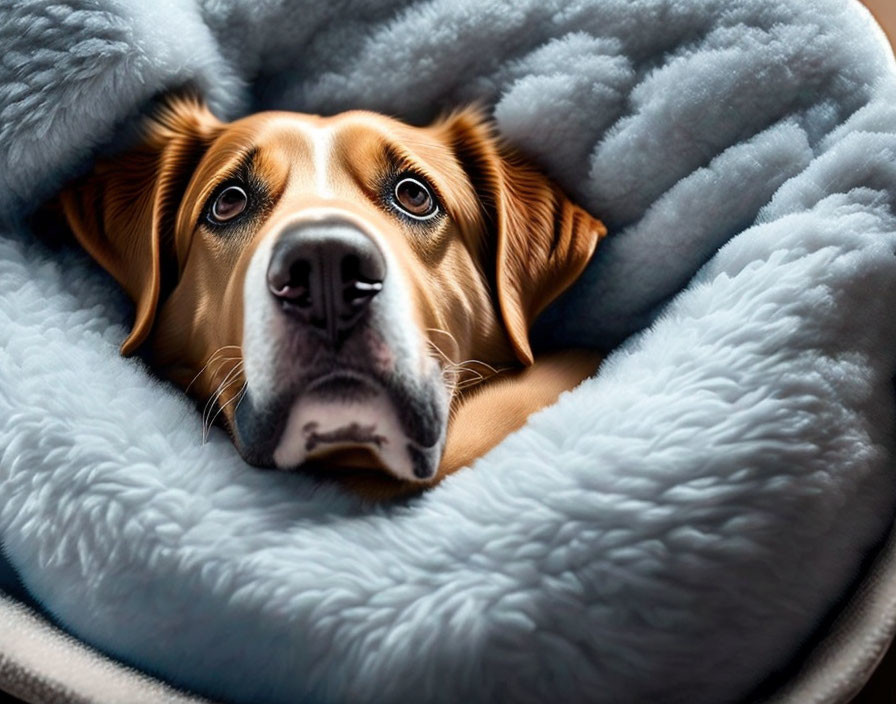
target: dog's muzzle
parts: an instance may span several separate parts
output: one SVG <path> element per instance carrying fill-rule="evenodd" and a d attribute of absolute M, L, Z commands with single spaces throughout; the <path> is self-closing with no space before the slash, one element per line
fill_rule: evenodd
<path fill-rule="evenodd" d="M 234 415 L 234 434 L 242 454 L 251 463 L 289 469 L 348 450 L 364 449 L 395 477 L 412 481 L 427 481 L 436 474 L 444 443 L 449 400 L 438 364 L 428 357 L 409 305 L 410 296 L 394 262 L 375 238 L 349 220 L 310 220 L 285 227 L 268 246 L 255 252 L 246 277 L 243 351 L 247 390 Z"/>

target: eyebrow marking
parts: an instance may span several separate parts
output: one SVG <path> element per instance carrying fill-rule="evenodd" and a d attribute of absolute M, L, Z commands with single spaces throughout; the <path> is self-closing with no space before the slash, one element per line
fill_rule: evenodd
<path fill-rule="evenodd" d="M 248 175 L 253 171 L 254 162 L 258 152 L 258 146 L 252 145 L 244 150 L 235 157 L 235 164 L 226 170 L 225 177 L 222 181 L 229 180 L 240 175 Z"/>
<path fill-rule="evenodd" d="M 257 155 L 258 151 L 258 147 L 254 145 L 247 150 L 240 160 L 240 168 L 248 170 L 252 165 Z"/>
<path fill-rule="evenodd" d="M 396 146 L 386 141 L 383 146 L 383 153 L 387 162 L 394 171 L 412 170 L 413 164 L 413 160 L 405 154 L 400 153 Z"/>
<path fill-rule="evenodd" d="M 212 179 L 207 182 L 203 191 L 202 200 L 204 201 L 211 197 L 216 190 L 223 184 L 239 177 L 250 177 L 253 171 L 254 161 L 258 151 L 258 146 L 253 145 L 232 153 L 227 160 L 226 165 L 218 168 Z"/>

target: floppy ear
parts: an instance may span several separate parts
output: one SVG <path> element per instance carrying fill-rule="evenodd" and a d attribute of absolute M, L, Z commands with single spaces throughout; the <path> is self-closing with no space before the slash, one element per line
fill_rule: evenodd
<path fill-rule="evenodd" d="M 152 328 L 163 287 L 177 276 L 177 265 L 173 239 L 177 208 L 191 176 L 203 154 L 215 137 L 220 124 L 198 99 L 190 97 L 175 97 L 169 99 L 147 119 L 142 127 L 138 146 L 119 156 L 100 160 L 89 175 L 61 191 L 59 198 L 66 221 L 82 247 L 117 280 L 134 302 L 136 308 L 133 329 L 120 348 L 123 355 L 133 354 L 145 340 Z"/>
<path fill-rule="evenodd" d="M 590 259 L 598 242 L 607 232 L 603 223 L 572 203 L 559 187 L 525 160 L 502 144 L 478 109 L 468 109 L 446 118 L 445 123 L 452 136 L 455 153 L 469 175 L 497 236 L 493 246 L 495 264 L 494 281 L 501 314 L 516 355 L 523 364 L 530 365 L 533 360 L 528 331 L 536 317 L 578 278 Z"/>

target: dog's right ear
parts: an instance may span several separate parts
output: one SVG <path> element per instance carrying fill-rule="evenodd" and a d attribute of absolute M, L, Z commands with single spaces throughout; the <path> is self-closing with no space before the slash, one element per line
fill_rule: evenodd
<path fill-rule="evenodd" d="M 66 221 L 82 247 L 117 280 L 134 302 L 136 310 L 133 329 L 120 348 L 123 355 L 133 354 L 145 340 L 153 326 L 164 280 L 176 275 L 176 254 L 174 250 L 174 225 L 178 207 L 191 177 L 203 155 L 220 132 L 221 125 L 200 100 L 192 97 L 171 97 L 148 117 L 142 128 L 138 146 L 121 155 L 99 161 L 90 174 L 65 188 L 59 198 Z"/>

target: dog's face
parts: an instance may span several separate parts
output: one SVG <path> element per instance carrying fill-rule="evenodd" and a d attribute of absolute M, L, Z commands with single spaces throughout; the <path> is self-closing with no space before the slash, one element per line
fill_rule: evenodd
<path fill-rule="evenodd" d="M 221 123 L 196 101 L 175 99 L 148 121 L 142 145 L 121 158 L 100 163 L 89 177 L 61 193 L 66 218 L 81 244 L 119 281 L 136 303 L 136 324 L 121 349 L 126 355 L 145 343 L 154 367 L 205 402 L 208 415 L 222 418 L 241 454 L 252 464 L 292 468 L 319 456 L 347 466 L 381 466 L 403 480 L 429 481 L 436 475 L 452 404 L 467 386 L 488 373 L 489 365 L 532 361 L 527 332 L 534 317 L 580 274 L 605 230 L 532 167 L 507 153 L 475 112 L 460 112 L 422 129 L 368 112 L 351 112 L 328 118 L 283 112 L 260 113 L 229 124 Z"/>

